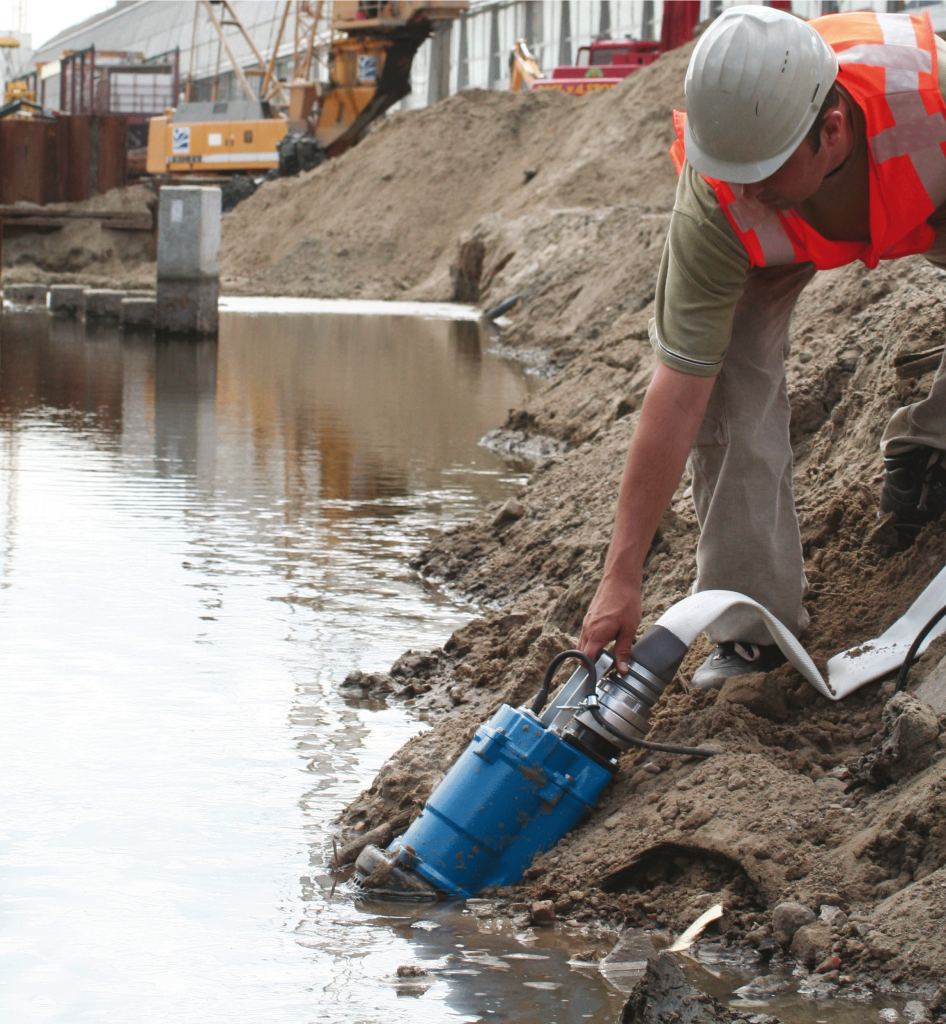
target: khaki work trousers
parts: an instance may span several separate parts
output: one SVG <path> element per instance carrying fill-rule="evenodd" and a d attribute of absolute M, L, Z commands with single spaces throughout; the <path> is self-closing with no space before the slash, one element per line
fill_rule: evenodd
<path fill-rule="evenodd" d="M 798 296 L 816 272 L 813 264 L 752 269 L 735 313 L 730 346 L 718 376 L 688 464 L 693 478 L 693 498 L 701 532 L 697 550 L 697 577 L 693 590 L 728 589 L 746 594 L 765 606 L 797 636 L 807 628 L 810 619 L 802 603 L 807 590 L 792 481 L 793 459 L 789 436 L 790 409 L 785 374 L 791 318 Z M 916 443 L 946 449 L 946 371 L 941 363 L 927 399 L 894 413 L 881 442 L 888 455 Z M 761 619 L 751 611 L 730 611 L 705 632 L 714 643 L 736 640 L 764 644 L 773 642 Z"/>

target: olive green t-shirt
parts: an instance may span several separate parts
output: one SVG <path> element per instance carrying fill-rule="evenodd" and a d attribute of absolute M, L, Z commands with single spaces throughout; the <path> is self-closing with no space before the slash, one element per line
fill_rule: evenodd
<path fill-rule="evenodd" d="M 650 340 L 658 358 L 671 368 L 697 376 L 714 376 L 720 369 L 729 345 L 734 315 L 750 265 L 750 258 L 721 208 L 713 188 L 685 162 L 678 186 L 668 235 L 664 247 L 656 287 L 654 318 L 649 323 Z M 946 98 L 946 42 L 936 37 L 940 90 Z M 938 242 L 925 258 L 946 270 L 946 244 Z M 946 237 L 946 203 L 927 220 Z"/>

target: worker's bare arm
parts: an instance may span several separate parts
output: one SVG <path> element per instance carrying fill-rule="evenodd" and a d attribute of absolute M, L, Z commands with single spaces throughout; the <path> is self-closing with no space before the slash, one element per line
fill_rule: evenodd
<path fill-rule="evenodd" d="M 592 657 L 614 639 L 620 671 L 625 669 L 641 615 L 641 589 L 644 560 L 657 527 L 679 481 L 705 411 L 715 378 L 688 375 L 659 362 L 644 401 L 638 425 L 631 441 L 618 498 L 614 530 L 601 581 L 583 623 L 579 648 Z"/>

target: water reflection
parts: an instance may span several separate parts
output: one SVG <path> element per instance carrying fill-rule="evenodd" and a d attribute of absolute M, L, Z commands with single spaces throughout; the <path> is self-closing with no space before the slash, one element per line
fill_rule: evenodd
<path fill-rule="evenodd" d="M 320 498 L 363 501 L 381 497 L 403 496 L 420 487 L 436 486 L 442 467 L 483 462 L 464 425 L 483 420 L 484 406 L 501 418 L 523 389 L 518 375 L 484 372 L 483 348 L 477 324 L 381 317 L 365 320 L 348 316 L 321 316 L 317 341 L 309 317 L 231 317 L 226 352 L 221 353 L 219 376 L 220 404 L 237 416 L 252 418 L 256 432 L 255 456 L 264 460 L 272 450 L 274 434 L 279 433 L 287 480 L 299 483 L 308 477 L 318 459 Z M 311 357 L 314 339 L 318 347 L 318 359 Z"/>
<path fill-rule="evenodd" d="M 43 315 L 4 315 L 2 323 L 2 363 L 0 377 L 0 415 L 7 429 L 15 429 L 19 418 L 42 411 L 78 429 L 93 419 L 102 436 L 120 432 L 123 401 L 123 371 L 120 339 L 116 331 L 92 331 L 86 336 L 82 325 L 73 321 L 51 320 Z"/>
<path fill-rule="evenodd" d="M 485 355 L 478 323 L 384 317 L 322 316 L 250 316 L 224 313 L 222 342 L 154 341 L 150 335 L 119 335 L 118 331 L 45 316 L 8 314 L 4 319 L 3 374 L 0 378 L 0 415 L 12 430 L 18 417 L 39 411 L 74 429 L 94 426 L 99 444 L 114 435 L 127 454 L 142 456 L 150 449 L 156 474 L 200 478 L 214 483 L 217 419 L 252 433 L 251 456 L 256 468 L 270 467 L 276 459 L 286 493 L 313 490 L 320 500 L 357 501 L 404 496 L 421 487 L 437 487 L 444 471 L 484 466 L 496 472 L 500 464 L 477 447 L 478 436 L 518 401 L 529 382 L 513 369 Z"/>
<path fill-rule="evenodd" d="M 347 707 L 337 684 L 351 669 L 382 670 L 405 649 L 439 645 L 470 613 L 417 585 L 405 560 L 430 534 L 511 493 L 523 479 L 476 442 L 525 396 L 527 377 L 486 353 L 475 324 L 411 318 L 224 314 L 219 343 L 161 342 L 36 315 L 5 314 L 0 322 L 0 598 L 0 803 L 5 809 L 0 841 L 0 1019 L 35 1021 L 440 1021 L 474 1019 L 476 976 L 444 972 L 423 994 L 405 1001 L 390 980 L 399 964 L 426 952 L 410 931 L 379 919 L 321 883 L 330 820 L 372 777 L 389 754 L 423 726 L 398 708 Z M 533 998 L 516 982 L 506 997 L 514 1019 Z"/>
<path fill-rule="evenodd" d="M 149 411 L 153 419 L 155 471 L 161 476 L 170 477 L 182 476 L 198 478 L 207 485 L 213 480 L 216 454 L 217 341 L 190 342 L 161 339 L 150 353 L 138 349 L 136 353 L 145 358 L 143 388 L 138 392 L 151 408 L 142 408 L 142 422 L 146 423 Z M 130 407 L 134 399 L 132 394 L 127 395 Z"/>
<path fill-rule="evenodd" d="M 517 928 L 508 918 L 493 918 L 473 900 L 468 906 L 456 903 L 418 909 L 382 903 L 370 904 L 384 923 L 413 946 L 411 963 L 424 968 L 430 976 L 426 983 L 447 981 L 451 984 L 443 1001 L 468 1018 L 534 1024 L 613 1021 L 617 1020 L 626 997 L 603 982 L 594 967 L 569 966 L 570 957 L 593 948 L 603 956 L 616 939 L 615 933 L 598 933 L 557 924 L 554 929 Z M 400 979 L 395 984 L 402 998 L 417 997 L 417 981 Z"/>

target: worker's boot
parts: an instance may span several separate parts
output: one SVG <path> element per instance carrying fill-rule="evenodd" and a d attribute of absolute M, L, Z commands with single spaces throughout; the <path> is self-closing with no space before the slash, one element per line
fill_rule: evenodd
<path fill-rule="evenodd" d="M 915 446 L 899 454 L 884 457 L 884 480 L 880 500 L 881 515 L 894 512 L 897 535 L 903 548 L 911 546 L 922 528 L 929 522 L 939 520 L 946 510 L 946 452 L 927 446 Z"/>
<path fill-rule="evenodd" d="M 776 644 L 762 645 L 733 641 L 717 644 L 710 656 L 703 662 L 693 675 L 692 686 L 700 690 L 719 689 L 730 678 L 740 675 L 761 672 L 767 672 L 785 663 L 787 659 Z"/>

